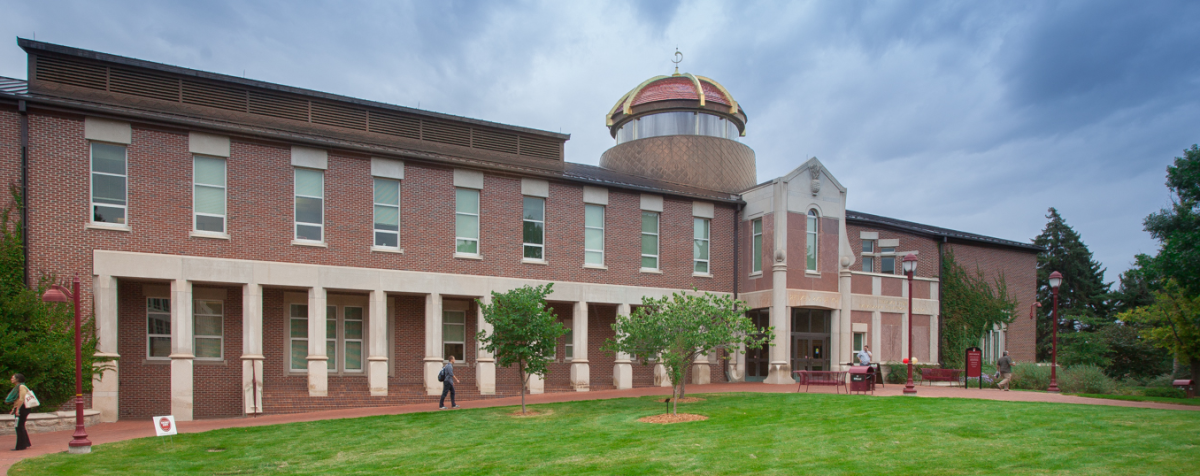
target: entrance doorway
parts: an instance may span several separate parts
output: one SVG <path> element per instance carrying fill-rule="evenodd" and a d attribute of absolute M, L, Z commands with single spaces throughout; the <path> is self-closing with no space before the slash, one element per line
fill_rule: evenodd
<path fill-rule="evenodd" d="M 830 338 L 830 310 L 792 308 L 791 335 L 792 342 L 791 362 L 792 370 L 826 371 L 831 369 L 829 352 Z"/>
<path fill-rule="evenodd" d="M 769 368 L 769 345 L 764 345 L 758 349 L 746 349 L 745 359 L 746 365 L 746 375 L 745 380 L 749 382 L 754 381 L 764 381 L 767 376 Z M 752 321 L 755 328 L 763 329 L 770 327 L 769 309 L 759 309 L 746 312 L 748 317 Z M 755 337 L 762 338 L 762 333 Z"/>

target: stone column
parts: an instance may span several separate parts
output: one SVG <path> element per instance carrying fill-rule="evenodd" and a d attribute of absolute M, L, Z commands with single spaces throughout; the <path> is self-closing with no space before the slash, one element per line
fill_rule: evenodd
<path fill-rule="evenodd" d="M 118 405 L 119 385 L 118 322 L 117 304 L 118 300 L 118 289 L 117 280 L 111 276 L 95 276 L 93 287 L 98 341 L 96 356 L 104 358 L 111 358 L 110 362 L 96 364 L 96 367 L 105 369 L 93 383 L 92 407 L 100 412 L 101 422 L 112 422 L 117 421 L 119 413 Z"/>
<path fill-rule="evenodd" d="M 573 330 L 572 338 L 573 354 L 570 370 L 570 381 L 573 388 L 577 391 L 588 391 L 590 387 L 590 370 L 588 362 L 588 302 L 580 301 L 574 304 L 572 324 Z"/>
<path fill-rule="evenodd" d="M 691 384 L 702 385 L 709 384 L 711 381 L 711 369 L 709 355 L 697 355 L 694 361 L 691 370 L 692 380 Z"/>
<path fill-rule="evenodd" d="M 881 346 L 882 338 L 881 311 L 872 311 L 871 321 L 869 330 L 870 334 L 870 341 L 871 351 L 873 355 L 872 359 L 872 363 L 884 363 L 883 350 Z"/>
<path fill-rule="evenodd" d="M 439 293 L 426 294 L 425 313 L 425 342 L 424 379 L 427 395 L 441 395 L 442 384 L 437 380 L 437 376 L 443 366 L 442 317 L 442 299 Z"/>
<path fill-rule="evenodd" d="M 538 375 L 534 374 L 528 376 L 528 394 L 540 394 L 544 393 L 544 380 Z"/>
<path fill-rule="evenodd" d="M 191 421 L 193 417 L 194 392 L 193 371 L 194 356 L 193 349 L 192 283 L 185 279 L 178 279 L 171 282 L 171 412 L 177 421 Z"/>
<path fill-rule="evenodd" d="M 496 379 L 496 368 L 494 355 L 484 350 L 482 343 L 476 340 L 477 347 L 476 354 L 476 377 L 478 389 L 482 395 L 491 395 L 495 394 Z M 482 306 L 478 306 L 477 327 L 480 331 L 484 332 L 490 335 L 493 330 L 492 325 L 485 321 Z M 480 297 L 480 302 L 485 305 L 490 305 L 492 299 L 490 293 Z"/>
<path fill-rule="evenodd" d="M 388 392 L 387 322 L 387 295 L 382 289 L 377 289 L 370 292 L 368 334 L 369 341 L 368 350 L 368 381 L 370 396 L 386 396 Z"/>
<path fill-rule="evenodd" d="M 746 346 L 744 343 L 731 350 L 733 354 L 727 363 L 729 367 L 730 377 L 732 382 L 744 382 L 746 373 Z"/>
<path fill-rule="evenodd" d="M 672 382 L 670 377 L 664 366 L 660 363 L 656 363 L 653 367 L 654 385 L 661 387 L 673 387 Z"/>
<path fill-rule="evenodd" d="M 615 356 L 613 380 L 615 389 L 621 390 L 633 388 L 632 377 L 632 363 L 630 357 L 627 353 L 617 352 Z M 629 304 L 619 304 L 617 308 L 617 319 L 629 316 L 631 307 Z"/>
<path fill-rule="evenodd" d="M 787 305 L 787 259 L 786 252 L 788 236 L 787 231 L 788 214 L 787 207 L 787 182 L 777 181 L 774 187 L 774 217 L 773 224 L 774 250 L 772 254 L 772 296 L 770 312 L 770 321 L 775 333 L 774 345 L 769 350 L 770 359 L 768 375 L 764 382 L 769 384 L 793 384 L 794 380 L 791 374 L 790 359 L 791 342 L 790 333 L 790 311 Z"/>
<path fill-rule="evenodd" d="M 839 271 L 840 310 L 834 312 L 835 320 L 835 336 L 833 340 L 838 343 L 834 348 L 831 355 L 836 357 L 839 361 L 830 363 L 836 365 L 840 364 L 845 358 L 847 362 L 854 362 L 853 349 L 852 300 L 851 287 L 852 275 L 850 270 L 846 267 L 842 267 Z"/>
<path fill-rule="evenodd" d="M 242 369 L 244 412 L 248 414 L 262 413 L 263 379 L 264 381 L 263 364 L 264 356 L 263 352 L 262 291 L 262 286 L 256 283 L 249 283 L 243 287 L 243 336 Z"/>
<path fill-rule="evenodd" d="M 327 334 L 326 330 L 327 312 L 327 291 L 321 287 L 313 287 L 308 290 L 308 340 L 307 371 L 309 395 L 315 397 L 325 397 L 328 393 L 328 359 L 337 357 L 327 355 Z"/>

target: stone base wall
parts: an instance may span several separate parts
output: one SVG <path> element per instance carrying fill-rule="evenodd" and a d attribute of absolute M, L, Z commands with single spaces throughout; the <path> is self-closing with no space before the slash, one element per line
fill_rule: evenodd
<path fill-rule="evenodd" d="M 26 429 L 28 433 L 39 433 L 72 430 L 76 427 L 76 411 L 60 411 L 47 413 L 31 413 L 26 419 Z M 16 417 L 10 414 L 0 415 L 0 435 L 14 435 L 17 422 Z M 100 422 L 100 414 L 98 410 L 84 409 L 84 426 L 91 426 Z"/>

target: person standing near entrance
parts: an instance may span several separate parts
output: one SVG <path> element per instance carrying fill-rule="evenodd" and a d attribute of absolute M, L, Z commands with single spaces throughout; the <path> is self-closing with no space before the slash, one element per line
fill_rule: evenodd
<path fill-rule="evenodd" d="M 454 376 L 453 367 L 455 360 L 455 356 L 450 356 L 449 360 L 440 373 L 440 378 L 443 383 L 443 390 L 439 404 L 439 409 L 446 409 L 444 402 L 448 393 L 452 403 L 452 408 L 459 408 L 455 401 L 455 389 L 453 384 L 460 381 Z"/>
<path fill-rule="evenodd" d="M 10 413 L 17 417 L 16 434 L 17 435 L 15 451 L 23 450 L 31 446 L 30 440 L 25 425 L 31 410 L 25 407 L 24 403 L 29 390 L 24 384 L 25 378 L 22 374 L 18 373 L 12 376 L 10 380 L 15 387 L 6 398 L 6 403 L 13 403 L 13 408 Z"/>
<path fill-rule="evenodd" d="M 869 366 L 871 362 L 872 355 L 869 349 L 869 345 L 864 345 L 862 350 L 858 353 L 857 357 L 861 366 Z"/>
<path fill-rule="evenodd" d="M 1009 391 L 1009 384 L 1012 374 L 1012 361 L 1007 350 L 1005 350 L 1002 357 L 996 362 L 997 369 L 1002 379 L 998 384 L 998 387 L 1005 391 Z"/>

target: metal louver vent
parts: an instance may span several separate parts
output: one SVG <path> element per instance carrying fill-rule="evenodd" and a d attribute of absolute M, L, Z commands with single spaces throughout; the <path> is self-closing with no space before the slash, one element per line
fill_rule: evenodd
<path fill-rule="evenodd" d="M 249 91 L 249 112 L 256 114 L 308 122 L 308 100 L 254 91 Z"/>
<path fill-rule="evenodd" d="M 79 61 L 65 60 L 59 58 L 43 56 L 38 56 L 36 60 L 36 76 L 38 80 L 47 81 L 88 88 L 105 90 L 107 86 L 107 67 Z"/>
<path fill-rule="evenodd" d="M 422 139 L 430 141 L 466 147 L 471 147 L 471 142 L 470 137 L 471 131 L 469 127 L 464 126 L 432 121 L 423 121 Z"/>
<path fill-rule="evenodd" d="M 366 130 L 366 110 L 342 105 L 319 102 L 314 102 L 311 102 L 311 118 L 313 123 L 321 124 L 359 130 Z"/>
<path fill-rule="evenodd" d="M 391 114 L 375 111 L 369 113 L 370 125 L 370 132 L 373 132 L 414 139 L 420 139 L 420 120 L 413 117 Z"/>
<path fill-rule="evenodd" d="M 518 149 L 517 144 L 517 136 L 510 133 L 503 133 L 481 129 L 473 129 L 472 144 L 475 148 L 512 154 L 517 154 Z"/>
<path fill-rule="evenodd" d="M 247 112 L 247 92 L 241 89 L 223 86 L 184 80 L 182 85 L 183 89 L 182 99 L 184 103 L 242 112 Z"/>
<path fill-rule="evenodd" d="M 526 136 L 520 136 L 520 155 L 525 156 L 558 160 L 560 157 L 560 145 L 556 141 Z"/>
<path fill-rule="evenodd" d="M 110 78 L 109 91 L 156 99 L 179 102 L 180 96 L 180 84 L 178 79 L 167 76 L 140 71 L 129 70 L 117 68 L 110 68 Z"/>

